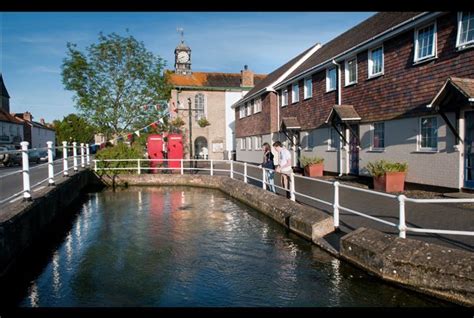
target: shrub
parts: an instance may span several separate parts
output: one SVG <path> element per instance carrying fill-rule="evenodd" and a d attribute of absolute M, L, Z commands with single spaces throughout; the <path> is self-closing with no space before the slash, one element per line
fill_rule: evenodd
<path fill-rule="evenodd" d="M 111 147 L 107 147 L 97 152 L 95 158 L 96 160 L 117 159 L 145 159 L 145 153 L 143 148 L 139 143 L 135 143 L 131 146 L 124 143 L 120 143 L 115 146 Z M 98 172 L 101 174 L 110 174 L 114 175 L 116 174 L 137 173 L 137 161 L 112 161 L 108 162 L 98 162 L 97 164 Z M 129 168 L 131 169 L 117 170 L 100 170 L 100 168 Z M 142 161 L 141 163 L 141 167 L 148 167 L 148 162 Z"/>
<path fill-rule="evenodd" d="M 304 168 L 305 167 L 314 164 L 319 164 L 324 162 L 324 158 L 318 157 L 309 157 L 303 156 L 300 158 L 300 162 Z"/>
<path fill-rule="evenodd" d="M 408 164 L 406 163 L 395 162 L 391 162 L 384 160 L 377 160 L 379 161 L 369 162 L 367 166 L 367 169 L 372 176 L 378 177 L 382 176 L 387 172 L 406 172 L 408 169 Z"/>

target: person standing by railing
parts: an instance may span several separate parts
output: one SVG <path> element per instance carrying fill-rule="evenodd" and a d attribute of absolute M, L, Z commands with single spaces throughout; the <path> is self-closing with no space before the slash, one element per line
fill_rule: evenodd
<path fill-rule="evenodd" d="M 281 175 L 281 181 L 284 188 L 287 189 L 287 198 L 291 197 L 289 189 L 290 175 L 292 171 L 291 153 L 284 147 L 283 147 L 281 141 L 277 141 L 272 145 L 279 154 L 279 165 L 276 169 L 276 172 L 279 172 Z"/>
<path fill-rule="evenodd" d="M 269 186 L 268 189 L 274 193 L 276 193 L 276 191 L 274 183 L 274 171 L 275 167 L 274 162 L 274 156 L 271 150 L 271 146 L 266 142 L 262 144 L 262 149 L 264 153 L 263 160 L 263 161 L 260 167 L 265 168 L 266 181 Z"/>

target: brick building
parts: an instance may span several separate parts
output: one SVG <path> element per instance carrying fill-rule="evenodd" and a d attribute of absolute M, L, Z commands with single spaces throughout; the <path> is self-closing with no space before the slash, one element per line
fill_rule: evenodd
<path fill-rule="evenodd" d="M 407 162 L 409 167 L 407 182 L 453 188 L 474 188 L 472 143 L 474 139 L 474 112 L 470 111 L 474 102 L 474 12 L 385 12 L 376 14 L 322 46 L 272 88 L 279 94 L 267 107 L 276 111 L 257 119 L 257 114 L 237 120 L 236 125 L 238 147 L 237 160 L 252 161 L 248 154 L 252 151 L 241 145 L 242 138 L 272 134 L 272 140 L 284 140 L 293 153 L 294 163 L 303 155 L 324 157 L 326 172 L 342 174 L 369 175 L 366 166 L 369 162 L 380 159 Z M 263 125 L 267 121 L 276 122 L 277 126 L 270 127 L 264 131 L 252 127 L 260 127 L 258 122 L 246 127 L 245 122 L 253 121 L 252 116 Z M 240 113 L 242 105 L 237 102 L 236 114 Z"/>
<path fill-rule="evenodd" d="M 189 119 L 188 104 L 191 100 L 192 136 L 192 152 L 194 156 L 212 159 L 227 159 L 235 149 L 234 140 L 235 140 L 234 131 L 235 117 L 231 106 L 264 78 L 266 76 L 255 74 L 246 67 L 239 73 L 192 72 L 191 63 L 191 50 L 182 40 L 175 50 L 175 70 L 167 72 L 168 79 L 172 86 L 171 97 L 169 102 L 171 119 L 179 117 L 184 121 L 183 132 L 186 158 L 189 158 Z M 202 118 L 206 118 L 211 125 L 202 128 L 197 122 Z"/>

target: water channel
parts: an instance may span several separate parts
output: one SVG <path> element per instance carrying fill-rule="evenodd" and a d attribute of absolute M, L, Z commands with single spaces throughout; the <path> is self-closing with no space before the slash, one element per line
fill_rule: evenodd
<path fill-rule="evenodd" d="M 189 307 L 226 306 L 240 307 L 257 306 L 288 307 L 298 306 L 327 307 L 379 306 L 384 307 L 409 306 L 445 306 L 446 304 L 430 297 L 385 283 L 346 263 L 334 258 L 305 240 L 287 231 L 274 221 L 234 200 L 217 190 L 177 187 L 134 187 L 124 190 L 90 193 L 77 208 L 76 216 L 58 241 L 45 255 L 42 265 L 28 276 L 23 284 L 17 284 L 13 304 L 22 307 L 107 307 L 136 306 L 142 307 L 181 306 Z"/>

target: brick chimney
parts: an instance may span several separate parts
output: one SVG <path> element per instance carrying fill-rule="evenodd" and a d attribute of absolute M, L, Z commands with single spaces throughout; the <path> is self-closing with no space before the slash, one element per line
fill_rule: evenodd
<path fill-rule="evenodd" d="M 31 113 L 27 111 L 28 112 L 23 113 L 23 114 L 22 118 L 27 121 L 31 122 L 33 118 L 33 117 Z"/>
<path fill-rule="evenodd" d="M 247 65 L 245 65 L 244 68 L 245 69 L 241 71 L 241 87 L 253 87 L 254 85 L 254 75 L 253 71 L 249 70 Z"/>

